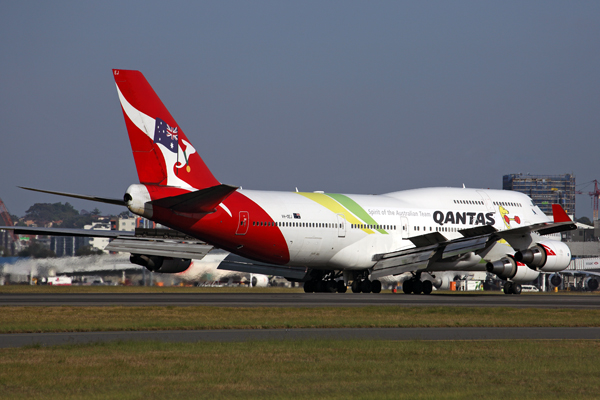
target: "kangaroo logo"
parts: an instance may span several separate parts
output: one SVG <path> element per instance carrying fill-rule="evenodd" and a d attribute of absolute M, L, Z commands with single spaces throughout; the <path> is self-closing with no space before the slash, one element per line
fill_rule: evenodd
<path fill-rule="evenodd" d="M 499 210 L 501 217 L 504 222 L 507 229 L 508 229 L 512 228 L 510 224 L 512 220 L 518 224 L 522 224 L 521 223 L 519 216 L 515 216 L 512 218 L 509 217 L 509 211 L 504 208 L 503 206 L 499 206 Z"/>

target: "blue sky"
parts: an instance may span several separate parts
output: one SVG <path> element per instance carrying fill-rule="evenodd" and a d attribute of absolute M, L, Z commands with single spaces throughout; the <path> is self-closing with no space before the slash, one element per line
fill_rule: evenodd
<path fill-rule="evenodd" d="M 577 1 L 442 1 L 388 2 L 340 1 L 88 2 L 57 2 L 7 2 L 0 13 L 0 116 L 4 130 L 0 147 L 0 196 L 12 214 L 22 215 L 32 203 L 66 201 L 60 197 L 22 191 L 17 185 L 120 198 L 137 177 L 111 72 L 112 68 L 141 70 L 215 175 L 221 182 L 251 189 L 375 193 L 430 186 L 501 188 L 502 175 L 510 173 L 575 174 L 579 185 L 600 177 L 596 162 L 600 139 L 600 2 Z M 120 212 L 120 208 L 68 199 L 78 209 Z M 577 216 L 591 216 L 590 196 L 577 196 Z"/>

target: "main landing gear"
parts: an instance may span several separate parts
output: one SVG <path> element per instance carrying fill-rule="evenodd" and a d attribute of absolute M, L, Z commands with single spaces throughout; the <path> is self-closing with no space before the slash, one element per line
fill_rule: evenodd
<path fill-rule="evenodd" d="M 431 294 L 433 289 L 433 285 L 431 281 L 427 280 L 421 281 L 419 273 L 411 278 L 404 281 L 402 285 L 402 289 L 405 294 L 423 294 L 427 295 Z"/>
<path fill-rule="evenodd" d="M 304 291 L 307 293 L 317 292 L 322 293 L 347 293 L 347 287 L 344 279 L 338 280 L 335 279 L 340 278 L 341 273 L 313 271 L 312 275 L 312 279 L 304 283 Z M 351 289 L 353 293 L 381 293 L 382 285 L 379 280 L 374 280 L 372 281 L 368 279 L 368 272 L 361 272 L 355 276 L 352 282 Z"/>
<path fill-rule="evenodd" d="M 351 289 L 353 293 L 380 293 L 382 288 L 382 283 L 378 280 L 374 280 L 372 281 L 367 278 L 361 279 L 357 278 L 352 282 Z"/>
<path fill-rule="evenodd" d="M 503 290 L 505 294 L 514 294 L 518 295 L 521 294 L 522 288 L 520 284 L 513 282 L 507 281 L 504 285 L 504 286 Z"/>

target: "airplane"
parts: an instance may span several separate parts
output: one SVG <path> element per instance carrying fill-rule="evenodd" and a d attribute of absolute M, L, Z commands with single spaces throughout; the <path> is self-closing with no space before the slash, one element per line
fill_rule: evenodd
<path fill-rule="evenodd" d="M 120 236 L 109 245 L 109 250 L 131 251 L 131 261 L 155 271 L 171 273 L 181 272 L 188 268 L 191 259 L 207 254 L 213 249 L 221 249 L 230 253 L 221 263 L 219 268 L 284 277 L 291 281 L 304 282 L 304 292 L 346 292 L 349 284 L 353 293 L 380 293 L 382 277 L 410 273 L 412 277 L 403 283 L 403 291 L 408 294 L 429 294 L 433 290 L 431 280 L 421 280 L 421 274 L 426 272 L 432 276 L 441 271 L 489 271 L 505 281 L 505 294 L 521 294 L 521 284 L 536 279 L 540 273 L 560 272 L 570 264 L 571 253 L 566 244 L 543 236 L 574 229 L 575 225 L 560 205 L 553 205 L 553 219 L 548 218 L 525 194 L 512 191 L 445 187 L 404 190 L 377 195 L 343 194 L 319 192 L 289 192 L 249 190 L 221 183 L 213 174 L 200 156 L 201 148 L 194 147 L 141 72 L 132 70 L 113 69 L 113 74 L 140 182 L 129 186 L 122 200 L 30 188 L 26 189 L 125 206 L 132 212 L 201 241 L 197 243 L 181 242 L 174 246 L 161 247 L 139 238 Z"/>

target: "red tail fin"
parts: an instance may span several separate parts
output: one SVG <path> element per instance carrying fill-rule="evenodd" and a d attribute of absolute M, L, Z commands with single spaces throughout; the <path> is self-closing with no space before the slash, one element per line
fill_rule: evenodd
<path fill-rule="evenodd" d="M 131 144 L 140 183 L 179 187 L 191 190 L 198 190 L 219 184 L 204 162 L 145 78 L 141 72 L 129 70 L 115 70 L 113 72 Z"/>

